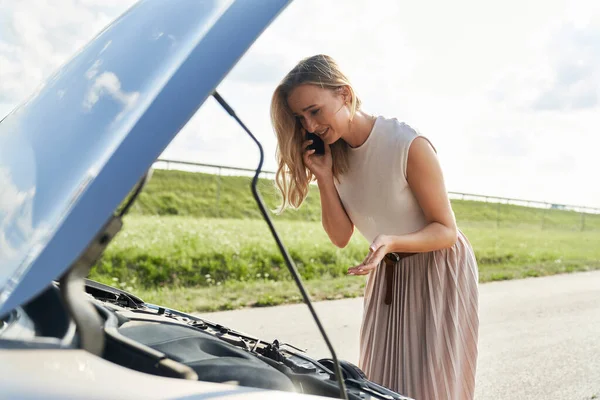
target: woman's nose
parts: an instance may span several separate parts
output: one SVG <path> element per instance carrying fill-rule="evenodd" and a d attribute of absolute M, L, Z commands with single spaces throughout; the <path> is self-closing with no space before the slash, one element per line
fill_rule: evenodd
<path fill-rule="evenodd" d="M 306 119 L 305 122 L 305 129 L 310 132 L 313 133 L 314 133 L 317 128 L 318 125 L 314 120 L 310 119 Z"/>

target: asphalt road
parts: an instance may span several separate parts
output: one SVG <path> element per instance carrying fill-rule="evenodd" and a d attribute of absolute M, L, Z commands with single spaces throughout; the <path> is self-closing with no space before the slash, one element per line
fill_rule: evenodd
<path fill-rule="evenodd" d="M 600 398 L 600 271 L 511 281 L 480 284 L 480 327 L 476 398 L 481 400 L 494 399 L 587 399 Z M 305 304 L 202 314 L 205 318 L 267 340 L 278 339 L 307 350 L 308 354 L 316 358 L 329 357 L 329 352 Z M 362 298 L 314 303 L 315 307 L 340 358 L 356 363 L 358 356 L 358 334 L 362 313 Z"/>

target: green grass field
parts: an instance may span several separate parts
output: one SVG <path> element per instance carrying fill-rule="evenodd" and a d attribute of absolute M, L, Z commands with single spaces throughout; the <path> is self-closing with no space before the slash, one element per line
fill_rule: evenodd
<path fill-rule="evenodd" d="M 95 277 L 117 278 L 121 281 L 133 281 L 137 285 L 147 287 L 170 285 L 187 286 L 205 286 L 227 281 L 282 280 L 289 279 L 289 273 L 265 223 L 259 220 L 214 219 L 205 218 L 133 216 L 126 219 L 125 230 L 117 236 L 94 271 Z M 480 268 L 481 282 L 541 275 L 584 268 L 593 268 L 600 263 L 599 232 L 576 232 L 549 230 L 501 228 L 497 229 L 464 226 L 463 229 L 474 247 Z M 339 249 L 332 245 L 318 222 L 278 221 L 276 225 L 291 255 L 304 279 L 319 279 L 344 276 L 348 268 L 360 262 L 366 254 L 368 243 L 356 233 L 347 248 Z"/>
<path fill-rule="evenodd" d="M 168 304 L 188 311 L 226 309 L 250 306 L 260 306 L 301 301 L 265 222 L 261 220 L 249 190 L 250 179 L 245 177 L 221 177 L 218 213 L 216 206 L 216 177 L 205 174 L 158 170 L 125 221 L 125 226 L 92 271 L 91 278 L 132 290 L 148 301 Z M 583 226 L 580 214 L 556 210 L 548 210 L 470 201 L 452 201 L 453 207 L 460 227 L 472 243 L 479 263 L 481 282 L 539 276 L 600 268 L 600 215 L 586 215 Z M 318 191 L 312 191 L 306 203 L 297 211 L 287 211 L 282 215 L 273 217 L 277 228 L 313 298 L 320 299 L 360 296 L 364 287 L 364 278 L 347 276 L 346 271 L 364 258 L 368 244 L 357 232 L 345 249 L 338 249 L 330 243 L 320 224 Z M 275 209 L 278 199 L 270 181 L 261 181 L 261 190 L 268 206 Z"/>
<path fill-rule="evenodd" d="M 200 173 L 194 173 L 179 171 L 155 170 L 151 180 L 134 205 L 131 212 L 138 215 L 172 215 L 215 218 L 242 219 L 260 219 L 261 215 L 251 195 L 250 188 L 251 178 L 245 177 L 222 176 Z M 501 227 L 537 226 L 541 229 L 581 230 L 582 224 L 581 214 L 559 210 L 548 210 L 510 205 L 472 201 L 453 200 L 452 204 L 458 221 L 461 225 L 468 224 L 478 224 L 492 228 Z M 313 186 L 304 204 L 297 210 L 288 210 L 275 218 L 279 220 L 320 221 L 320 200 L 318 191 Z M 259 190 L 269 209 L 276 209 L 281 200 L 272 182 L 262 178 L 259 182 Z M 585 214 L 583 226 L 584 230 L 600 230 L 600 214 L 595 215 Z"/>

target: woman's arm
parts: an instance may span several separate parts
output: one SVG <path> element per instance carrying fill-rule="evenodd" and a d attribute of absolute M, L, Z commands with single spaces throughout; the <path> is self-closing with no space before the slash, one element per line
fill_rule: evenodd
<path fill-rule="evenodd" d="M 316 177 L 320 193 L 321 209 L 321 218 L 323 227 L 329 237 L 331 242 L 338 247 L 342 248 L 346 246 L 350 240 L 354 230 L 354 226 L 347 214 L 342 204 L 334 184 L 334 179 L 332 170 L 333 162 L 330 145 L 323 146 L 325 151 L 323 155 L 315 155 L 315 149 L 308 150 L 307 147 L 312 144 L 312 140 L 307 140 L 302 145 L 304 149 L 303 158 L 304 164 L 313 174 Z"/>
<path fill-rule="evenodd" d="M 386 254 L 391 252 L 410 253 L 427 252 L 452 247 L 457 241 L 458 231 L 454 215 L 447 194 L 441 167 L 434 150 L 427 139 L 416 137 L 409 150 L 407 165 L 407 181 L 427 219 L 427 225 L 421 230 L 406 235 L 378 235 L 370 246 L 368 255 L 360 265 L 349 269 L 350 274 L 364 275 L 368 273 L 377 266 Z"/>
<path fill-rule="evenodd" d="M 343 248 L 347 245 L 351 238 L 354 230 L 354 226 L 347 214 L 342 204 L 334 184 L 333 176 L 328 176 L 317 181 L 320 193 L 320 197 L 322 214 L 321 218 L 323 227 L 327 233 L 332 243 L 338 247 Z"/>
<path fill-rule="evenodd" d="M 410 187 L 423 211 L 428 224 L 422 229 L 414 233 L 398 236 L 388 236 L 388 252 L 425 252 L 452 247 L 456 242 L 458 229 L 447 193 L 441 167 L 435 152 L 429 142 L 425 139 L 416 137 L 409 150 L 407 166 L 407 179 Z"/>

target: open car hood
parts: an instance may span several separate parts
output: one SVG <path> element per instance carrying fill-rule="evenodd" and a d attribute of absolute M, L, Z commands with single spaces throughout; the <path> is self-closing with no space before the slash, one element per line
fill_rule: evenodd
<path fill-rule="evenodd" d="M 179 0 L 161 1 L 141 0 L 101 33 L 53 76 L 29 99 L 0 123 L 0 284 L 0 316 L 30 299 L 66 271 L 82 252 L 133 187 L 255 40 L 290 0 L 272 0 L 261 2 L 250 0 Z"/>

